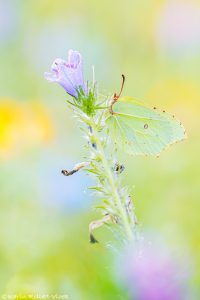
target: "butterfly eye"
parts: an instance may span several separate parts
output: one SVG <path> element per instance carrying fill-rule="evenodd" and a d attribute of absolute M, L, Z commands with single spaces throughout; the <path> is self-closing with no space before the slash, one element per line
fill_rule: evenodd
<path fill-rule="evenodd" d="M 144 127 L 144 129 L 147 129 L 148 128 L 148 124 L 145 124 Z"/>

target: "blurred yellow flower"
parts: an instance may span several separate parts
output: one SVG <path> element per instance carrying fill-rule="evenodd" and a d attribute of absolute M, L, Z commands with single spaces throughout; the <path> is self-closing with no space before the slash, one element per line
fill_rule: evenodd
<path fill-rule="evenodd" d="M 32 102 L 24 103 L 15 100 L 9 99 L 0 99 L 0 158 L 4 158 L 9 157 L 13 154 L 22 151 L 23 149 L 32 147 L 38 144 L 44 143 L 50 141 L 53 137 L 54 132 L 52 122 L 48 112 L 45 107 L 40 104 Z"/>

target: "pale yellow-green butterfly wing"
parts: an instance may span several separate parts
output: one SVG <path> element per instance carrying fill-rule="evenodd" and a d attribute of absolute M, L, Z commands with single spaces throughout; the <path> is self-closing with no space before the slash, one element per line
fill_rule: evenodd
<path fill-rule="evenodd" d="M 110 136 L 115 144 L 120 148 L 126 152 L 133 155 L 152 155 L 156 156 L 168 146 L 185 138 L 185 130 L 180 122 L 173 116 L 163 111 L 151 108 L 141 101 L 130 97 L 125 97 L 120 99 L 114 104 L 113 109 L 116 114 L 110 114 L 106 121 L 109 128 Z"/>

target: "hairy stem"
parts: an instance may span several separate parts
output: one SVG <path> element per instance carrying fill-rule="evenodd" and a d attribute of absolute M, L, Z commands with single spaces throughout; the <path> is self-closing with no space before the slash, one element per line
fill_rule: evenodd
<path fill-rule="evenodd" d="M 120 216 L 120 220 L 124 228 L 127 239 L 129 240 L 133 239 L 133 232 L 127 215 L 126 208 L 121 198 L 118 189 L 117 191 L 115 180 L 105 152 L 104 147 L 98 133 L 97 126 L 92 118 L 90 121 L 90 125 L 92 129 L 93 133 L 93 138 L 95 141 L 98 152 L 101 158 L 101 159 L 105 174 L 104 174 L 107 179 L 111 189 L 114 202 L 119 212 Z"/>

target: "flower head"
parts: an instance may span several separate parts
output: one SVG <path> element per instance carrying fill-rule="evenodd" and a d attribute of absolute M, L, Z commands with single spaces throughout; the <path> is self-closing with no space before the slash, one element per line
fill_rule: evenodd
<path fill-rule="evenodd" d="M 64 60 L 59 58 L 54 61 L 51 68 L 52 73 L 46 73 L 44 74 L 46 79 L 51 82 L 56 82 L 62 86 L 65 90 L 67 93 L 76 98 L 78 97 L 78 95 L 79 91 L 84 92 L 82 93 L 86 94 L 86 88 L 83 76 L 82 59 L 81 54 L 77 51 L 69 50 L 68 53 L 68 57 L 67 61 Z"/>

